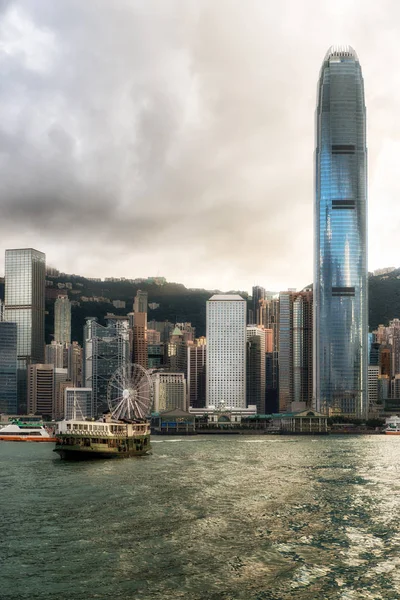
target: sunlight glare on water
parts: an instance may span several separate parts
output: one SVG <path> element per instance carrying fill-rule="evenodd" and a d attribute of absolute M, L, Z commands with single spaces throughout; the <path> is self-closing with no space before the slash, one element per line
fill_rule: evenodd
<path fill-rule="evenodd" d="M 72 463 L 62 461 L 52 453 L 52 444 L 1 443 L 0 529 L 1 599 L 5 600 L 162 599 L 266 600 L 305 599 L 398 599 L 400 595 L 400 439 L 386 436 L 266 437 L 220 436 L 153 439 L 153 455 L 142 459 Z"/>

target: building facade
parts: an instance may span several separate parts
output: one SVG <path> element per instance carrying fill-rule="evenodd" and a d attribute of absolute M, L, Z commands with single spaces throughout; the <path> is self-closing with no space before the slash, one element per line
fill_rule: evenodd
<path fill-rule="evenodd" d="M 258 414 L 265 414 L 266 377 L 266 360 L 265 341 L 266 339 L 264 327 L 253 325 L 249 325 L 246 330 L 247 344 L 246 369 L 246 402 L 247 406 L 256 405 Z"/>
<path fill-rule="evenodd" d="M 157 413 L 167 410 L 178 409 L 187 410 L 186 401 L 186 381 L 184 373 L 157 372 L 152 375 L 154 390 L 154 412 Z"/>
<path fill-rule="evenodd" d="M 92 413 L 93 406 L 92 397 L 92 388 L 86 388 L 66 387 L 64 390 L 64 397 L 63 418 L 67 420 L 76 419 L 81 419 L 90 418 L 94 416 Z"/>
<path fill-rule="evenodd" d="M 326 413 L 332 410 L 351 415 L 365 416 L 367 412 L 368 299 L 367 294 L 367 236 L 366 232 L 367 186 L 366 114 L 362 73 L 358 58 L 354 50 L 348 46 L 329 48 L 323 62 L 319 78 L 316 117 L 314 291 L 314 396 L 316 409 Z"/>
<path fill-rule="evenodd" d="M 17 324 L 3 321 L 0 320 L 0 414 L 17 414 Z"/>
<path fill-rule="evenodd" d="M 92 397 L 93 403 L 92 413 L 95 417 L 108 409 L 107 398 L 107 392 L 108 384 L 115 371 L 130 362 L 129 341 L 129 319 L 122 320 L 109 318 L 106 327 L 99 324 L 95 318 L 87 318 L 84 330 L 84 387 L 93 389 Z"/>
<path fill-rule="evenodd" d="M 55 302 L 54 307 L 54 341 L 63 344 L 71 344 L 71 304 L 67 296 L 63 295 L 60 295 Z"/>
<path fill-rule="evenodd" d="M 299 292 L 289 291 L 280 293 L 279 354 L 279 412 L 291 410 L 291 403 L 304 403 L 311 408 L 312 402 L 312 387 L 313 383 L 312 374 L 313 362 L 312 358 L 313 340 L 313 293 L 309 290 Z"/>
<path fill-rule="evenodd" d="M 206 384 L 206 406 L 218 406 L 222 403 L 229 407 L 236 408 L 246 408 L 246 302 L 241 296 L 233 294 L 221 295 L 216 294 L 207 301 L 207 333 Z"/>
<path fill-rule="evenodd" d="M 207 351 L 206 338 L 202 337 L 197 339 L 192 343 L 187 346 L 187 371 L 188 407 L 201 408 L 205 407 L 206 401 L 206 359 Z"/>
<path fill-rule="evenodd" d="M 29 364 L 44 363 L 44 341 L 45 295 L 45 255 L 41 252 L 31 248 L 5 250 L 5 302 L 4 317 L 6 321 L 16 323 L 17 327 L 18 383 L 18 412 L 26 412 L 27 384 L 27 368 Z"/>

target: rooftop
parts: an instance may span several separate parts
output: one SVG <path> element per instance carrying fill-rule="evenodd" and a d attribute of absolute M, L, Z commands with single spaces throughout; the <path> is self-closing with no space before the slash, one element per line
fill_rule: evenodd
<path fill-rule="evenodd" d="M 211 301 L 244 301 L 244 300 L 240 295 L 236 294 L 215 294 L 208 300 Z"/>
<path fill-rule="evenodd" d="M 324 62 L 333 57 L 344 58 L 352 58 L 358 61 L 358 57 L 356 51 L 349 45 L 340 44 L 342 45 L 332 45 L 328 50 L 325 56 Z"/>

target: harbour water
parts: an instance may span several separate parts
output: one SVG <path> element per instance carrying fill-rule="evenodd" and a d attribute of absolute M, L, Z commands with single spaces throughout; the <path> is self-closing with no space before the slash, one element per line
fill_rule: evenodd
<path fill-rule="evenodd" d="M 52 452 L 52 444 L 0 443 L 0 597 L 4 600 L 163 599 L 212 600 L 357 599 L 400 599 L 400 437 L 375 436 L 282 437 L 252 436 L 200 436 L 184 438 L 153 438 L 153 455 L 147 458 L 75 463 L 63 462 Z"/>

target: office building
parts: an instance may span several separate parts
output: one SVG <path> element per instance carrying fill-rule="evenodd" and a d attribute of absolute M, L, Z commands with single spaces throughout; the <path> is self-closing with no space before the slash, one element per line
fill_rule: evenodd
<path fill-rule="evenodd" d="M 313 333 L 313 296 L 310 290 L 298 292 L 290 291 L 280 293 L 279 352 L 279 412 L 291 411 L 292 403 L 300 403 L 312 407 L 312 369 L 313 363 L 312 359 Z"/>
<path fill-rule="evenodd" d="M 348 46 L 333 46 L 328 51 L 323 62 L 319 77 L 316 119 L 315 183 L 314 308 L 314 387 L 315 409 L 325 413 L 332 411 L 360 417 L 367 415 L 368 308 L 367 285 L 367 241 L 366 237 L 367 183 L 366 115 L 363 80 L 359 60 L 354 50 Z"/>
<path fill-rule="evenodd" d="M 165 349 L 166 353 L 165 360 L 166 367 L 172 372 L 181 372 L 186 373 L 187 363 L 187 346 L 182 331 L 176 326 L 173 331 L 168 342 L 165 345 Z"/>
<path fill-rule="evenodd" d="M 0 320 L 0 414 L 17 414 L 17 324 L 3 321 Z"/>
<path fill-rule="evenodd" d="M 71 344 L 71 304 L 67 296 L 63 295 L 59 295 L 54 305 L 54 341 L 63 344 Z"/>
<path fill-rule="evenodd" d="M 45 276 L 45 256 L 42 252 L 29 248 L 27 249 L 13 249 L 5 251 L 5 300 L 4 317 L 6 321 L 17 323 L 17 344 L 18 366 L 17 378 L 18 398 L 18 412 L 26 412 L 27 384 L 27 368 L 29 364 L 43 363 L 44 359 Z"/>
<path fill-rule="evenodd" d="M 154 390 L 154 412 L 158 413 L 161 411 L 176 409 L 187 410 L 187 403 L 186 382 L 184 373 L 161 372 L 157 372 L 152 375 Z"/>
<path fill-rule="evenodd" d="M 130 362 L 129 345 L 129 319 L 120 319 L 110 316 L 107 320 L 107 327 L 100 325 L 94 317 L 87 318 L 84 330 L 84 387 L 93 389 L 93 406 L 92 415 L 97 416 L 108 410 L 107 395 L 108 384 L 115 371 Z"/>
<path fill-rule="evenodd" d="M 246 408 L 246 302 L 240 295 L 232 294 L 221 295 L 217 294 L 212 296 L 207 302 L 207 324 L 206 390 L 206 404 L 218 407 L 222 404 L 233 408 Z"/>
<path fill-rule="evenodd" d="M 81 346 L 75 340 L 68 346 L 67 353 L 67 357 L 68 379 L 71 380 L 73 387 L 82 387 L 83 375 L 83 351 Z"/>
<path fill-rule="evenodd" d="M 258 414 L 265 414 L 266 378 L 266 372 L 265 331 L 262 326 L 250 325 L 246 328 L 247 345 L 246 370 L 246 398 L 247 406 L 256 405 Z"/>
<path fill-rule="evenodd" d="M 64 356 L 66 349 L 64 344 L 52 340 L 51 344 L 47 344 L 45 347 L 45 364 L 53 364 L 57 368 L 64 368 Z"/>
<path fill-rule="evenodd" d="M 379 366 L 375 365 L 369 365 L 368 368 L 368 413 L 372 414 L 376 412 L 378 399 L 378 382 L 380 374 Z"/>
<path fill-rule="evenodd" d="M 27 405 L 29 414 L 39 414 L 49 419 L 53 418 L 54 406 L 55 374 L 54 366 L 50 364 L 34 364 L 28 366 L 28 398 Z"/>
<path fill-rule="evenodd" d="M 189 407 L 198 408 L 203 408 L 206 404 L 206 355 L 207 351 L 206 338 L 202 337 L 197 339 L 193 342 L 188 344 L 187 349 L 187 382 L 188 404 Z"/>

